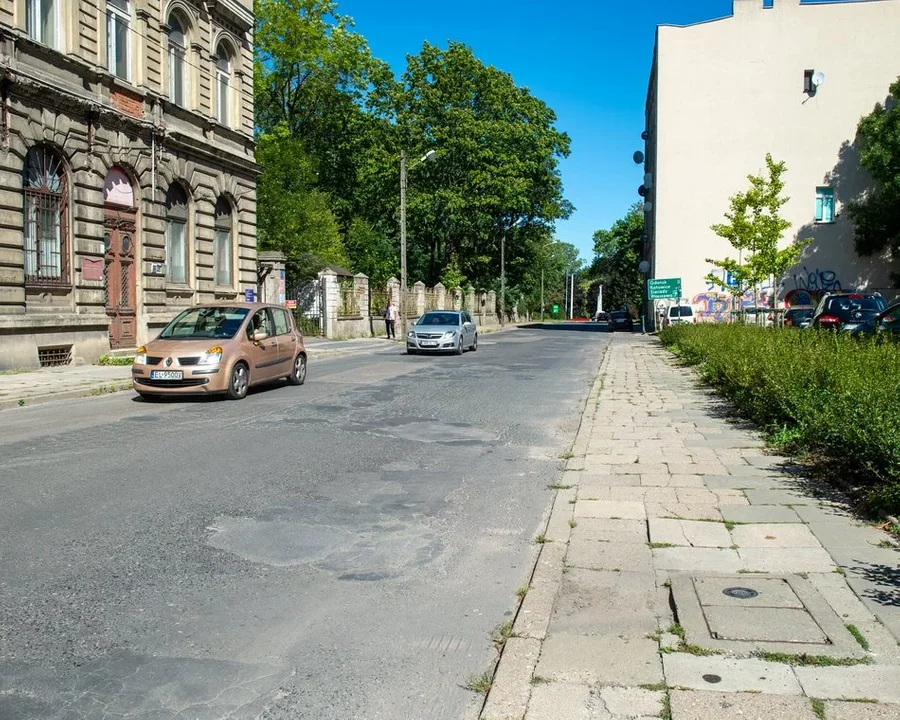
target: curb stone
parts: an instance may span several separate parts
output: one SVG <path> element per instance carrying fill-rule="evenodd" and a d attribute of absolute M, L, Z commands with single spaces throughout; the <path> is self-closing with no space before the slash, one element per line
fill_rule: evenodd
<path fill-rule="evenodd" d="M 552 530 L 559 531 L 559 537 L 542 544 L 528 583 L 528 591 L 516 611 L 513 621 L 514 636 L 507 641 L 496 664 L 492 684 L 485 698 L 478 720 L 523 720 L 531 693 L 531 680 L 550 622 L 555 599 L 561 584 L 571 527 L 568 522 L 572 518 L 574 506 L 568 501 L 577 495 L 577 474 L 565 471 L 576 469 L 579 459 L 582 468 L 604 373 L 610 359 L 609 344 L 607 344 L 583 408 L 579 425 L 571 450 L 573 457 L 568 460 L 559 477 L 568 484 L 574 484 L 571 489 L 554 491 L 550 513 L 542 532 L 550 539 Z M 516 639 L 520 642 L 510 646 Z"/>

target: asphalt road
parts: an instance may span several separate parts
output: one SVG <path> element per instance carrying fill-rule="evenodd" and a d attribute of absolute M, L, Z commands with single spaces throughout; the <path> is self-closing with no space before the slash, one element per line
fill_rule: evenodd
<path fill-rule="evenodd" d="M 0 719 L 63 718 L 179 718 L 452 719 L 476 715 L 481 698 L 462 688 L 468 678 L 487 669 L 494 656 L 489 631 L 510 616 L 534 562 L 536 536 L 552 497 L 546 486 L 557 479 L 609 334 L 558 330 L 518 329 L 481 337 L 478 353 L 444 357 L 406 356 L 396 344 L 353 356 L 311 362 L 305 387 L 280 385 L 251 393 L 245 400 L 141 403 L 131 393 L 0 411 Z"/>

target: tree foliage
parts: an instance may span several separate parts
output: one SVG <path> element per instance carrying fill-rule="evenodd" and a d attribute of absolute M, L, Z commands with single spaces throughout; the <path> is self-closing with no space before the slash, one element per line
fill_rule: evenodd
<path fill-rule="evenodd" d="M 860 255 L 869 256 L 888 250 L 895 258 L 900 256 L 900 78 L 890 86 L 888 101 L 884 104 L 878 103 L 870 114 L 861 119 L 858 128 L 860 162 L 875 182 L 875 186 L 863 199 L 849 204 L 848 210 L 856 229 L 855 247 Z"/>
<path fill-rule="evenodd" d="M 784 233 L 792 224 L 778 214 L 790 198 L 782 196 L 784 185 L 782 177 L 786 170 L 785 162 L 775 162 L 769 153 L 765 158 L 767 175 L 748 175 L 749 189 L 730 197 L 730 212 L 724 214 L 728 222 L 714 225 L 710 228 L 719 236 L 728 241 L 739 254 L 738 260 L 727 258 L 720 260 L 707 259 L 708 263 L 729 273 L 734 280 L 734 285 L 723 288 L 739 297 L 749 288 L 755 288 L 771 277 L 778 279 L 798 260 L 803 248 L 810 240 L 798 240 L 779 250 Z M 711 284 L 722 286 L 722 278 L 711 272 L 706 278 Z"/>
<path fill-rule="evenodd" d="M 597 230 L 593 236 L 595 257 L 590 269 L 588 284 L 592 297 L 596 298 L 600 285 L 603 285 L 604 307 L 612 309 L 625 308 L 632 310 L 640 308 L 642 303 L 642 289 L 643 277 L 639 269 L 642 255 L 641 248 L 644 226 L 643 205 L 639 203 L 632 206 L 624 217 L 618 220 L 607 230 Z"/>

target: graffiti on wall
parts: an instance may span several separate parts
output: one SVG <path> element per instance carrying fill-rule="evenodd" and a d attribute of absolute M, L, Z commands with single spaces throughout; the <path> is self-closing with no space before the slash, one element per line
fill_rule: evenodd
<path fill-rule="evenodd" d="M 785 306 L 815 305 L 824 293 L 842 291 L 843 287 L 836 271 L 832 270 L 821 270 L 817 268 L 811 271 L 804 265 L 799 272 L 795 272 L 792 277 L 794 288 L 785 294 Z"/>
<path fill-rule="evenodd" d="M 740 298 L 735 298 L 732 294 L 723 292 L 709 291 L 695 295 L 691 302 L 699 319 L 708 322 L 724 322 L 730 318 L 732 311 L 737 312 L 756 307 L 766 307 L 771 303 L 773 296 L 771 288 L 761 289 L 758 295 L 752 290 L 748 290 Z"/>

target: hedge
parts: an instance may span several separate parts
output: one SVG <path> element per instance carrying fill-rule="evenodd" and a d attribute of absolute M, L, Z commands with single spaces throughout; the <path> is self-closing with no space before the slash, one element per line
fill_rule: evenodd
<path fill-rule="evenodd" d="M 807 453 L 847 482 L 865 490 L 868 509 L 875 513 L 900 514 L 900 343 L 859 340 L 827 331 L 766 328 L 744 325 L 697 324 L 670 327 L 660 332 L 661 341 L 690 365 L 696 366 L 701 376 L 736 405 L 741 412 L 768 431 L 773 442 L 788 451 Z"/>

